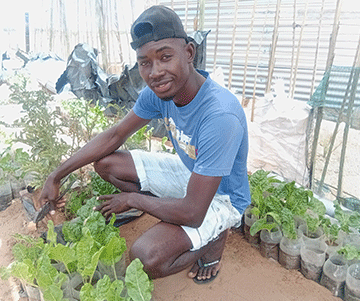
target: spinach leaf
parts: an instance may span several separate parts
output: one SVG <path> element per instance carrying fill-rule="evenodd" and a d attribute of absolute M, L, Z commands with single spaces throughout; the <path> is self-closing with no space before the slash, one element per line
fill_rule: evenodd
<path fill-rule="evenodd" d="M 153 282 L 149 279 L 147 275 L 143 270 L 143 265 L 140 260 L 137 258 L 133 260 L 127 268 L 125 278 L 125 283 L 127 290 L 129 296 L 135 301 L 149 301 L 151 298 L 151 293 L 153 289 Z"/>

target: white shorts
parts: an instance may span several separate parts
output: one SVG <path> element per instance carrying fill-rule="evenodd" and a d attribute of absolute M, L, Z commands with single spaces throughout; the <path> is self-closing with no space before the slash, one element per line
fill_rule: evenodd
<path fill-rule="evenodd" d="M 159 197 L 166 197 L 181 198 L 185 197 L 188 183 L 191 173 L 181 161 L 177 155 L 162 153 L 147 152 L 140 150 L 131 150 L 130 152 L 135 163 L 137 174 L 140 180 L 141 187 L 141 191 L 149 191 L 153 194 Z M 181 226 L 189 237 L 192 243 L 192 251 L 198 250 L 213 240 L 217 239 L 220 233 L 229 228 L 234 227 L 240 227 L 242 215 L 232 206 L 229 195 L 224 195 L 216 194 L 211 203 L 202 224 L 199 228 L 194 228 L 186 226 Z"/>

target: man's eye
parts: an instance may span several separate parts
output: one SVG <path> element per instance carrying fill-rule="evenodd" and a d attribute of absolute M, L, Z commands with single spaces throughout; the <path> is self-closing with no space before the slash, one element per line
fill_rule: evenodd
<path fill-rule="evenodd" d="M 138 64 L 141 66 L 145 66 L 149 63 L 147 61 L 143 61 Z"/>
<path fill-rule="evenodd" d="M 171 55 L 163 55 L 162 58 L 162 60 L 167 60 L 171 58 Z"/>

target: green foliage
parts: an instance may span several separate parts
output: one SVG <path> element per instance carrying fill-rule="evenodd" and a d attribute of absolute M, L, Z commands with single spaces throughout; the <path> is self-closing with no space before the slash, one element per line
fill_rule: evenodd
<path fill-rule="evenodd" d="M 48 221 L 47 244 L 40 239 L 36 239 L 22 235 L 17 235 L 18 244 L 14 246 L 13 250 L 16 261 L 8 267 L 0 270 L 1 277 L 6 280 L 10 275 L 22 280 L 29 285 L 39 288 L 42 292 L 45 300 L 66 300 L 62 286 L 69 283 L 70 274 L 74 272 L 81 275 L 83 284 L 80 293 L 80 300 L 86 301 L 93 300 L 132 300 L 137 301 L 150 300 L 153 284 L 144 271 L 141 263 L 138 258 L 132 262 L 127 269 L 124 283 L 116 273 L 115 265 L 121 258 L 126 249 L 125 239 L 119 236 L 119 229 L 114 226 L 115 214 L 108 224 L 99 212 L 93 210 L 93 206 L 99 203 L 94 196 L 79 211 L 79 216 L 75 221 L 66 222 L 63 226 L 63 232 L 68 244 L 64 245 L 56 243 L 56 235 L 53 222 Z M 93 287 L 93 280 L 99 261 L 113 269 L 115 281 L 111 281 L 109 275 L 104 275 Z M 65 268 L 65 273 L 55 267 L 53 263 L 61 263 Z"/>
<path fill-rule="evenodd" d="M 123 148 L 128 150 L 137 149 L 150 150 L 151 148 L 151 143 L 150 145 L 152 134 L 153 128 L 149 129 L 147 125 L 140 129 L 130 137 L 129 137 L 125 143 L 124 142 Z M 146 145 L 149 144 L 149 147 Z"/>
<path fill-rule="evenodd" d="M 79 188 L 71 193 L 69 199 L 65 205 L 65 209 L 66 215 L 72 218 L 77 216 L 77 211 L 90 199 L 95 196 L 98 196 L 111 194 L 120 193 L 119 189 L 110 183 L 104 180 L 95 172 L 90 172 L 90 181 L 89 185 L 84 185 L 83 187 Z"/>
<path fill-rule="evenodd" d="M 259 191 L 268 192 L 272 192 L 274 189 L 274 183 L 278 183 L 281 182 L 274 177 L 268 175 L 271 173 L 261 169 L 248 176 L 249 180 L 251 196 L 253 194 L 255 190 Z"/>
<path fill-rule="evenodd" d="M 333 245 L 339 237 L 340 227 L 337 223 L 332 223 L 330 219 L 324 216 L 321 216 L 320 218 L 321 224 L 321 226 L 324 232 L 325 240 L 326 241 L 328 245 Z"/>
<path fill-rule="evenodd" d="M 108 128 L 115 123 L 112 121 L 114 120 L 118 121 L 119 117 L 111 119 L 106 117 L 104 113 L 105 109 L 104 107 L 100 106 L 98 102 L 95 104 L 87 100 L 83 99 L 70 99 L 62 102 L 62 106 L 67 114 L 67 117 L 65 121 L 68 129 L 68 133 L 72 139 L 71 153 L 76 151 L 84 144 L 88 142 L 93 138 L 95 134 L 104 130 Z"/>
<path fill-rule="evenodd" d="M 125 279 L 125 283 L 128 291 L 128 295 L 134 300 L 145 301 L 149 301 L 151 298 L 151 293 L 153 289 L 153 284 L 146 275 L 143 271 L 143 265 L 139 259 L 135 259 L 128 267 L 126 272 Z"/>
<path fill-rule="evenodd" d="M 22 129 L 20 133 L 16 138 L 16 141 L 22 142 L 30 147 L 29 157 L 22 165 L 23 172 L 31 172 L 36 176 L 32 185 L 41 187 L 49 173 L 56 168 L 67 153 L 69 147 L 65 141 L 58 136 L 64 133 L 63 118 L 58 110 L 50 110 L 48 104 L 53 98 L 43 90 L 35 91 L 27 91 L 26 86 L 26 78 L 22 82 L 13 84 L 10 88 L 12 92 L 10 98 L 15 102 L 21 105 L 26 114 L 13 124 Z"/>
<path fill-rule="evenodd" d="M 93 196 L 97 196 L 113 194 L 118 193 L 120 192 L 118 188 L 117 188 L 112 184 L 102 179 L 97 173 L 93 172 L 91 174 L 91 180 L 90 184 L 93 195 Z"/>
<path fill-rule="evenodd" d="M 95 287 L 88 283 L 84 285 L 81 289 L 80 294 L 80 300 L 93 301 L 125 301 L 125 298 L 121 296 L 121 294 L 124 288 L 124 284 L 122 281 L 118 280 L 111 282 L 110 277 L 106 275 L 98 281 Z"/>
<path fill-rule="evenodd" d="M 359 212 L 351 211 L 346 211 L 342 209 L 338 201 L 334 201 L 335 213 L 335 218 L 339 221 L 340 227 L 340 229 L 346 233 L 351 233 L 351 229 L 349 228 L 355 228 L 360 229 L 360 214 Z"/>
<path fill-rule="evenodd" d="M 1 153 L 0 166 L 0 184 L 12 177 L 18 180 L 23 179 L 26 174 L 22 166 L 29 160 L 29 154 L 21 148 L 19 148 L 14 151 L 13 152 L 9 146 Z"/>
<path fill-rule="evenodd" d="M 355 260 L 360 260 L 360 248 L 359 246 L 357 247 L 353 245 L 349 244 L 347 244 L 338 251 L 338 253 L 343 255 L 347 260 L 352 260 L 357 259 Z"/>
<path fill-rule="evenodd" d="M 291 239 L 297 239 L 297 234 L 294 216 L 301 216 L 307 223 L 309 231 L 314 231 L 321 225 L 320 216 L 324 215 L 326 211 L 325 205 L 314 197 L 312 191 L 297 186 L 295 182 L 285 182 L 277 180 L 273 177 L 269 177 L 269 172 L 259 170 L 249 176 L 252 207 L 251 212 L 258 220 L 250 227 L 250 234 L 253 235 L 264 228 L 270 231 L 279 224 L 284 236 Z"/>
<path fill-rule="evenodd" d="M 164 136 L 163 138 L 162 136 L 161 145 L 162 151 L 170 153 L 170 150 L 166 147 L 165 143 L 168 141 L 168 137 Z M 171 153 L 174 154 L 176 153 L 176 151 L 173 147 Z"/>

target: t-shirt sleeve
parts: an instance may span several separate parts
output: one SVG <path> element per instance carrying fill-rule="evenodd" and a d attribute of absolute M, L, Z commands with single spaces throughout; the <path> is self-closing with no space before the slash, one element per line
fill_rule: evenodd
<path fill-rule="evenodd" d="M 197 157 L 193 171 L 199 174 L 207 176 L 225 176 L 229 175 L 231 171 L 243 137 L 245 130 L 238 117 L 232 114 L 220 114 L 202 123 L 200 127 L 197 153 Z"/>
<path fill-rule="evenodd" d="M 157 97 L 154 94 L 148 87 L 145 87 L 140 93 L 138 98 L 133 108 L 134 113 L 139 117 L 145 119 L 151 119 L 162 118 L 161 111 L 160 111 Z"/>

